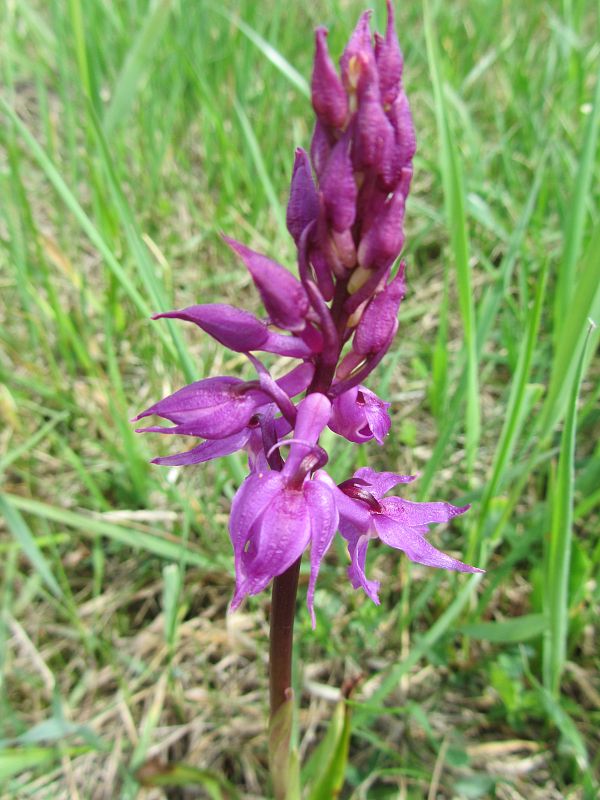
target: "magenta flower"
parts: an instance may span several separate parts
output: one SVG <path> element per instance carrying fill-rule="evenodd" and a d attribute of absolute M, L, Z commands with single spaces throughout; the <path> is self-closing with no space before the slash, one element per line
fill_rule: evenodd
<path fill-rule="evenodd" d="M 234 553 L 236 573 L 236 589 L 231 605 L 232 610 L 238 607 L 245 596 L 259 593 L 277 576 L 286 571 L 311 544 L 311 570 L 307 598 L 307 602 L 314 628 L 315 620 L 313 604 L 316 581 L 321 561 L 331 542 L 337 528 L 338 514 L 332 491 L 326 483 L 311 479 L 310 473 L 323 463 L 324 451 L 316 445 L 319 436 L 329 419 L 331 404 L 324 395 L 313 393 L 299 404 L 294 439 L 277 442 L 275 447 L 290 444 L 289 454 L 282 471 L 255 472 L 244 481 L 233 501 L 230 522 L 230 532 Z"/>
<path fill-rule="evenodd" d="M 328 426 L 334 431 L 352 442 L 361 443 L 374 439 L 382 446 L 391 426 L 391 420 L 387 411 L 391 404 L 382 400 L 374 393 L 365 387 L 359 385 L 348 390 L 334 399 L 332 407 L 332 416 Z"/>
<path fill-rule="evenodd" d="M 449 521 L 455 516 L 465 513 L 471 506 L 457 507 L 445 502 L 411 502 L 395 496 L 383 497 L 387 492 L 398 484 L 412 482 L 416 476 L 405 476 L 389 472 L 377 472 L 369 468 L 361 468 L 348 480 L 336 487 L 331 486 L 331 479 L 321 470 L 316 477 L 330 485 L 335 494 L 340 520 L 340 532 L 347 541 L 351 563 L 347 573 L 354 588 L 362 587 L 366 593 L 377 605 L 380 601 L 378 595 L 379 583 L 367 579 L 365 572 L 366 553 L 370 541 L 377 538 L 393 548 L 404 551 L 410 560 L 428 566 L 464 572 L 476 573 L 484 571 L 457 560 L 438 550 L 425 539 L 430 524 Z"/>
<path fill-rule="evenodd" d="M 314 593 L 319 567 L 337 529 L 348 543 L 350 581 L 378 603 L 378 584 L 365 576 L 367 544 L 376 537 L 420 564 L 467 572 L 480 571 L 437 550 L 426 538 L 430 524 L 447 521 L 468 509 L 444 503 L 415 503 L 385 494 L 392 488 L 413 478 L 364 468 L 337 486 L 322 468 L 328 457 L 317 441 L 326 426 L 352 443 L 384 442 L 391 428 L 389 405 L 364 383 L 387 353 L 398 329 L 398 312 L 406 291 L 404 262 L 397 263 L 404 244 L 404 214 L 412 177 L 415 139 L 410 109 L 402 83 L 403 60 L 395 32 L 392 0 L 387 0 L 388 20 L 385 35 L 370 35 L 370 11 L 361 17 L 341 57 L 339 74 L 328 50 L 326 29 L 317 28 L 311 91 L 316 120 L 309 153 L 299 147 L 295 154 L 285 223 L 297 247 L 298 277 L 277 261 L 225 235 L 223 239 L 247 267 L 265 309 L 263 320 L 246 310 L 225 304 L 201 304 L 155 315 L 191 322 L 232 352 L 245 354 L 257 373 L 254 381 L 221 375 L 194 382 L 146 409 L 135 420 L 157 415 L 173 425 L 151 425 L 138 431 L 198 437 L 203 440 L 187 451 L 153 460 L 167 466 L 195 464 L 242 450 L 248 454 L 249 473 L 234 497 L 229 523 L 237 577 L 231 609 L 298 566 L 303 553 L 310 548 L 310 573 L 307 602 L 314 626 Z M 300 362 L 276 381 L 268 366 L 256 357 L 261 352 Z"/>

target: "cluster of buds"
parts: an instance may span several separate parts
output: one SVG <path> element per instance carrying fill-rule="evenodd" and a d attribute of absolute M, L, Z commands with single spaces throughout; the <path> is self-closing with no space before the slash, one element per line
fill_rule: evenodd
<path fill-rule="evenodd" d="M 155 415 L 174 423 L 170 427 L 154 426 L 138 430 L 197 437 L 205 440 L 186 452 L 153 460 L 162 465 L 192 465 L 245 449 L 250 471 L 233 501 L 229 527 L 235 558 L 236 586 L 231 608 L 237 608 L 245 596 L 258 593 L 296 562 L 309 547 L 311 565 L 307 601 L 314 625 L 314 591 L 320 564 L 337 530 L 346 539 L 350 562 L 348 573 L 351 582 L 378 604 L 378 583 L 366 578 L 365 562 L 368 543 L 376 537 L 420 564 L 468 572 L 480 571 L 437 550 L 426 539 L 430 523 L 444 522 L 468 509 L 443 502 L 416 503 L 385 494 L 396 485 L 412 481 L 415 477 L 363 468 L 337 486 L 325 469 L 329 456 L 317 441 L 326 426 L 351 442 L 383 441 L 390 428 L 389 405 L 362 384 L 388 351 L 398 327 L 397 313 L 405 292 L 404 262 L 394 268 L 402 250 L 405 203 L 411 181 L 415 139 L 410 111 L 402 83 L 403 60 L 395 33 L 392 3 L 388 0 L 388 21 L 385 36 L 369 33 L 370 12 L 363 13 L 341 57 L 339 76 L 328 52 L 326 29 L 317 29 L 311 100 L 317 117 L 309 155 L 302 148 L 296 151 L 286 220 L 298 252 L 299 280 L 279 263 L 226 236 L 225 240 L 247 268 L 263 302 L 267 317 L 262 320 L 244 310 L 224 304 L 200 305 L 157 315 L 192 322 L 231 351 L 247 354 L 257 378 L 248 382 L 234 377 L 213 377 L 190 384 L 142 412 L 135 420 Z M 282 378 L 275 380 L 254 352 L 272 353 L 298 362 Z"/>

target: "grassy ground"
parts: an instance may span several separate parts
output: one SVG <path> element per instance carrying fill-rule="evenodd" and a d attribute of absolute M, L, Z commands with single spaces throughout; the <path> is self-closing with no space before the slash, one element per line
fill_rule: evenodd
<path fill-rule="evenodd" d="M 5 798 L 183 798 L 139 787 L 135 771 L 151 758 L 185 761 L 226 774 L 246 798 L 266 797 L 265 682 L 268 593 L 227 618 L 233 571 L 226 525 L 230 500 L 243 476 L 243 462 L 232 458 L 205 467 L 165 470 L 147 464 L 172 443 L 134 437 L 128 418 L 191 377 L 246 370 L 245 364 L 184 327 L 147 321 L 151 311 L 220 299 L 258 307 L 246 274 L 219 239 L 221 229 L 293 266 L 294 252 L 282 222 L 294 146 L 309 144 L 311 113 L 307 93 L 314 25 L 328 25 L 332 52 L 337 55 L 364 4 L 339 0 L 222 4 L 191 0 L 23 0 L 2 4 L 0 226 L 0 471 L 2 478 L 0 548 L 0 788 Z M 355 696 L 350 766 L 344 798 L 596 798 L 600 747 L 598 657 L 600 476 L 598 330 L 588 335 L 588 317 L 600 318 L 599 19 L 594 1 L 406 3 L 398 3 L 398 31 L 406 56 L 405 79 L 416 121 L 419 145 L 406 248 L 409 282 L 397 343 L 369 384 L 393 402 L 394 427 L 385 448 L 347 446 L 331 434 L 333 475 L 341 481 L 361 463 L 423 475 L 408 496 L 473 503 L 473 510 L 449 529 L 434 532 L 434 543 L 489 570 L 482 580 L 412 567 L 397 553 L 374 548 L 368 568 L 382 583 L 382 606 L 375 607 L 348 585 L 341 543 L 326 558 L 317 593 L 318 630 L 313 634 L 303 603 L 298 611 L 297 662 L 301 751 L 310 751 L 323 730 L 342 680 L 363 675 Z M 385 5 L 377 0 L 375 16 L 382 29 Z"/>

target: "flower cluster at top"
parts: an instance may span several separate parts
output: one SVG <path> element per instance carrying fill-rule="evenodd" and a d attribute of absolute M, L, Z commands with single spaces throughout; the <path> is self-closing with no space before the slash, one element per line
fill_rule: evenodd
<path fill-rule="evenodd" d="M 310 575 L 307 600 L 314 626 L 314 591 L 320 564 L 337 530 L 347 542 L 350 561 L 348 576 L 377 604 L 379 583 L 366 578 L 365 562 L 368 543 L 376 537 L 420 564 L 468 572 L 479 571 L 437 550 L 426 538 L 429 523 L 444 522 L 468 509 L 443 502 L 413 503 L 387 493 L 398 484 L 410 482 L 414 477 L 363 468 L 337 486 L 325 470 L 328 455 L 317 441 L 326 426 L 351 442 L 383 441 L 390 428 L 389 405 L 362 384 L 390 348 L 398 326 L 397 313 L 405 292 L 404 262 L 393 270 L 404 244 L 403 217 L 411 181 L 415 139 L 410 109 L 402 85 L 403 60 L 395 33 L 392 4 L 389 0 L 386 35 L 371 37 L 368 12 L 363 13 L 340 58 L 341 76 L 337 72 L 328 51 L 326 29 L 317 28 L 311 99 L 316 116 L 310 151 L 296 150 L 286 220 L 297 249 L 299 280 L 273 259 L 225 236 L 225 241 L 247 268 L 265 306 L 266 319 L 226 304 L 197 305 L 155 316 L 191 321 L 231 351 L 247 354 L 257 378 L 248 382 L 235 377 L 213 377 L 192 383 L 143 411 L 135 420 L 155 415 L 174 424 L 168 427 L 152 426 L 138 430 L 198 437 L 206 440 L 186 452 L 153 460 L 164 465 L 193 465 L 245 449 L 249 457 L 249 474 L 233 499 L 229 528 L 235 557 L 236 586 L 231 608 L 237 608 L 245 596 L 257 594 L 295 563 L 310 545 Z M 299 361 L 277 381 L 253 353 L 260 351 Z"/>

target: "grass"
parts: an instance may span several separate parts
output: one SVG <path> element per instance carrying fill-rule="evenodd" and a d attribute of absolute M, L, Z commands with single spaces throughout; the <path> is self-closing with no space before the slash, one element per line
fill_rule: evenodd
<path fill-rule="evenodd" d="M 184 759 L 209 797 L 223 795 L 220 773 L 247 798 L 266 796 L 266 645 L 268 594 L 227 617 L 233 572 L 226 528 L 229 503 L 243 475 L 243 463 L 234 457 L 200 468 L 164 470 L 147 464 L 170 444 L 133 435 L 128 419 L 149 403 L 193 378 L 245 370 L 244 362 L 180 325 L 147 320 L 155 310 L 223 299 L 258 308 L 247 277 L 218 236 L 223 230 L 293 266 L 294 254 L 283 217 L 294 147 L 309 143 L 311 114 L 307 93 L 314 26 L 328 25 L 331 51 L 338 54 L 363 6 L 358 0 L 224 5 L 187 0 L 25 1 L 2 6 L 0 168 L 0 467 L 2 478 L 0 548 L 0 795 L 9 798 L 176 797 L 140 787 L 139 766 Z M 346 582 L 344 547 L 334 546 L 318 580 L 316 633 L 300 603 L 296 652 L 301 756 L 314 751 L 343 680 L 363 674 L 353 702 L 350 760 L 343 798 L 592 798 L 597 796 L 600 765 L 598 659 L 600 484 L 598 329 L 590 332 L 588 319 L 600 320 L 599 200 L 600 18 L 592 0 L 531 3 L 399 3 L 397 26 L 406 57 L 405 80 L 419 133 L 414 188 L 407 215 L 408 295 L 401 310 L 398 343 L 369 384 L 393 402 L 394 427 L 384 449 L 347 446 L 331 434 L 333 475 L 341 481 L 360 464 L 422 474 L 407 496 L 473 503 L 468 516 L 432 537 L 446 549 L 489 569 L 485 576 L 468 578 L 411 567 L 398 554 L 374 548 L 368 568 L 382 583 L 382 606 L 373 607 Z M 376 2 L 374 19 L 383 28 L 385 4 Z"/>

